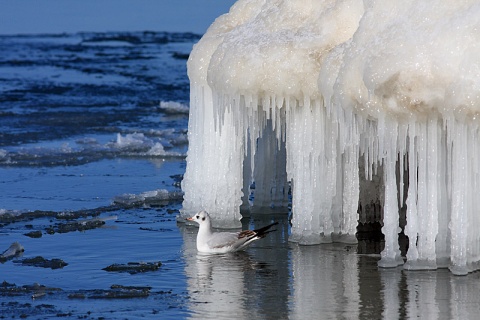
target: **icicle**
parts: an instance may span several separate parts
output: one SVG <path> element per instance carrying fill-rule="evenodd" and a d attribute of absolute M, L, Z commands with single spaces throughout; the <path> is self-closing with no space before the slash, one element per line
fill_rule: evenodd
<path fill-rule="evenodd" d="M 333 199 L 336 193 L 337 162 L 336 131 L 335 126 L 326 121 L 325 108 L 317 108 L 318 102 L 311 103 L 309 98 L 304 98 L 303 106 L 294 108 L 287 114 L 287 145 L 287 170 L 288 176 L 292 181 L 292 233 L 289 240 L 303 244 L 316 244 L 326 242 L 331 242 L 331 235 L 333 231 L 332 213 Z M 322 140 L 317 138 L 323 135 L 327 137 Z"/>
<path fill-rule="evenodd" d="M 467 148 L 469 147 L 467 143 L 467 126 L 459 122 L 455 122 L 454 127 L 448 130 L 452 135 L 452 194 L 451 217 L 450 225 L 451 239 L 451 264 L 449 268 L 451 272 L 457 275 L 464 275 L 468 273 L 467 262 L 467 241 L 468 211 L 469 209 L 466 200 L 466 195 L 469 191 L 467 181 Z"/>
<path fill-rule="evenodd" d="M 425 233 L 429 231 L 425 229 L 428 225 L 426 217 L 428 216 L 428 206 L 427 173 L 427 158 L 428 154 L 427 145 L 427 123 L 419 123 L 417 139 L 417 162 L 418 168 L 417 185 L 417 197 L 418 219 L 419 231 L 417 241 L 417 248 L 419 251 L 419 259 L 424 260 L 425 258 L 423 257 L 426 253 L 422 246 L 425 242 Z"/>
<path fill-rule="evenodd" d="M 407 235 L 412 238 L 407 255 L 408 261 L 404 268 L 411 270 L 436 269 L 436 239 L 438 231 L 438 219 L 439 215 L 438 208 L 438 186 L 439 180 L 438 163 L 439 151 L 440 147 L 438 139 L 438 132 L 439 124 L 437 116 L 433 115 L 426 122 L 418 124 L 416 151 L 417 158 L 416 166 L 412 166 L 411 170 L 417 171 L 417 209 L 412 199 L 408 199 L 408 204 L 412 206 L 412 210 L 407 209 Z M 412 192 L 416 185 L 411 180 L 409 189 L 412 188 Z M 417 210 L 422 214 L 415 215 L 413 210 Z M 412 251 L 410 254 L 410 247 Z"/>
<path fill-rule="evenodd" d="M 251 150 L 252 146 L 248 131 L 248 129 L 245 136 L 246 137 L 245 142 L 245 155 L 243 163 L 243 185 L 242 192 L 243 194 L 242 199 L 242 203 L 240 207 L 240 211 L 243 216 L 248 216 L 250 213 L 250 204 L 249 200 L 251 191 L 250 187 L 252 180 L 252 161 L 251 157 L 253 157 Z"/>
<path fill-rule="evenodd" d="M 234 101 L 226 101 L 215 94 L 207 87 L 198 88 L 194 86 L 190 107 L 196 118 L 191 119 L 191 125 L 189 122 L 189 137 L 193 147 L 189 149 L 187 157 L 187 168 L 182 185 L 185 194 L 184 198 L 183 209 L 178 219 L 181 221 L 185 218 L 192 215 L 199 210 L 204 209 L 209 212 L 215 226 L 226 228 L 240 227 L 240 209 L 243 183 L 244 137 L 239 135 L 243 134 L 245 130 L 236 130 L 237 112 L 229 106 Z M 216 117 L 214 111 L 222 113 L 222 120 L 216 123 L 221 127 L 216 129 L 214 124 Z M 243 126 L 243 123 L 237 122 L 237 126 Z M 223 104 L 215 106 L 216 102 Z M 211 187 L 205 189 L 205 184 Z"/>
<path fill-rule="evenodd" d="M 450 251 L 448 227 L 450 216 L 450 198 L 448 195 L 448 180 L 447 176 L 450 169 L 447 165 L 447 154 L 446 131 L 439 123 L 438 138 L 439 143 L 438 163 L 438 180 L 437 187 L 438 199 L 437 197 L 438 205 L 438 234 L 436 238 L 436 248 L 435 248 L 437 259 L 437 268 L 447 268 L 450 261 Z"/>
<path fill-rule="evenodd" d="M 397 124 L 392 121 L 387 124 L 385 120 L 379 122 L 379 135 L 385 134 L 381 139 L 381 150 L 385 151 L 384 164 L 384 182 L 385 186 L 384 207 L 384 212 L 382 232 L 385 236 L 385 247 L 381 254 L 381 260 L 377 262 L 379 267 L 395 267 L 404 263 L 401 257 L 398 242 L 399 224 L 398 197 L 397 193 L 395 169 L 396 160 Z"/>
<path fill-rule="evenodd" d="M 359 168 L 358 164 L 359 156 L 359 135 L 356 117 L 352 116 L 346 121 L 351 124 L 345 128 L 349 129 L 347 146 L 345 148 L 343 159 L 343 175 L 340 171 L 339 176 L 343 176 L 343 180 L 341 185 L 343 185 L 342 204 L 342 220 L 340 226 L 340 234 L 341 236 L 338 241 L 350 243 L 357 243 L 356 235 L 355 237 L 358 218 L 357 212 L 358 208 L 360 188 L 359 183 Z"/>
<path fill-rule="evenodd" d="M 408 130 L 408 160 L 409 168 L 408 172 L 409 176 L 409 184 L 407 198 L 406 202 L 407 208 L 406 218 L 407 222 L 405 229 L 405 233 L 409 240 L 409 248 L 407 254 L 407 261 L 404 266 L 405 269 L 409 269 L 415 266 L 418 256 L 417 243 L 418 233 L 417 188 L 417 171 L 418 163 L 417 165 L 416 146 L 416 123 L 412 121 L 409 125 Z"/>
<path fill-rule="evenodd" d="M 404 172 L 405 170 L 404 161 L 406 153 L 406 145 L 407 137 L 408 125 L 404 124 L 399 124 L 398 142 L 399 166 L 399 203 L 402 208 L 404 204 Z"/>
<path fill-rule="evenodd" d="M 338 241 L 349 243 L 356 243 L 356 231 L 358 216 L 357 212 L 358 208 L 359 196 L 358 148 L 354 146 L 349 146 L 344 157 L 343 189 L 343 220 L 341 224 L 340 232 L 342 236 Z"/>
<path fill-rule="evenodd" d="M 436 262 L 435 243 L 438 231 L 438 191 L 437 187 L 438 183 L 438 163 L 439 153 L 438 134 L 437 132 L 439 124 L 436 114 L 432 114 L 427 121 L 427 171 L 427 207 L 424 231 L 424 235 L 419 243 L 422 251 L 420 254 L 421 258 L 425 260 L 426 264 L 426 268 L 432 269 L 436 269 Z"/>

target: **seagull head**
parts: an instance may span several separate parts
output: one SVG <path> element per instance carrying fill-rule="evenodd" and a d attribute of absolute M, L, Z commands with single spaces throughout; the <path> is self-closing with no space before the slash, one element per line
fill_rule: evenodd
<path fill-rule="evenodd" d="M 194 215 L 193 217 L 187 218 L 188 221 L 192 221 L 196 222 L 200 225 L 205 225 L 210 223 L 210 218 L 208 214 L 205 210 L 203 210 Z"/>

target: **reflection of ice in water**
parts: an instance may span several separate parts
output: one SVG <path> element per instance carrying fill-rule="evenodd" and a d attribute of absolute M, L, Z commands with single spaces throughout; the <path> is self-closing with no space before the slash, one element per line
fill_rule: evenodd
<path fill-rule="evenodd" d="M 443 282 L 439 272 L 437 278 L 437 273 L 412 273 L 398 281 L 405 281 L 408 289 L 408 296 L 407 298 L 409 302 L 406 306 L 405 311 L 409 318 L 426 319 L 439 319 L 443 316 L 448 315 L 448 303 L 443 303 L 439 304 L 433 302 L 440 294 L 440 298 L 443 298 L 442 291 L 448 291 L 449 284 Z M 401 283 L 397 283 L 392 285 L 396 294 Z M 392 310 L 392 314 L 396 311 Z M 440 311 L 442 307 L 444 310 Z"/>
<path fill-rule="evenodd" d="M 381 283 L 381 292 L 380 296 L 383 300 L 382 317 L 385 319 L 399 319 L 403 318 L 414 319 L 473 319 L 478 317 L 478 312 L 477 308 L 478 302 L 478 289 L 476 283 L 470 279 L 455 277 L 445 270 L 434 272 L 421 271 L 417 272 L 403 272 L 399 269 L 392 269 L 390 270 L 379 270 L 379 274 Z"/>
<path fill-rule="evenodd" d="M 357 257 L 354 248 L 349 252 L 345 252 L 345 246 L 334 245 L 328 249 L 311 246 L 296 246 L 292 247 L 293 283 L 293 301 L 292 319 L 335 318 L 340 315 L 353 319 L 358 318 L 360 307 L 360 299 Z"/>
<path fill-rule="evenodd" d="M 381 277 L 382 283 L 381 281 L 382 286 L 379 297 L 379 299 L 383 300 L 383 304 L 382 319 L 394 319 L 398 317 L 400 310 L 399 292 L 401 292 L 399 284 L 399 280 L 401 275 L 397 270 L 393 269 L 391 270 L 381 270 L 380 275 L 385 277 Z"/>
<path fill-rule="evenodd" d="M 282 221 L 276 233 L 258 242 L 244 253 L 221 255 L 198 255 L 195 244 L 197 229 L 179 224 L 184 240 L 183 253 L 190 302 L 188 306 L 192 318 L 220 318 L 241 319 L 263 318 L 294 319 L 476 319 L 479 300 L 476 281 L 471 281 L 474 274 L 463 277 L 456 277 L 446 270 L 406 272 L 401 268 L 377 269 L 378 255 L 358 255 L 356 245 L 334 244 L 325 244 L 321 246 L 304 246 L 287 243 L 288 222 Z M 267 222 L 259 220 L 254 222 L 260 226 Z"/>

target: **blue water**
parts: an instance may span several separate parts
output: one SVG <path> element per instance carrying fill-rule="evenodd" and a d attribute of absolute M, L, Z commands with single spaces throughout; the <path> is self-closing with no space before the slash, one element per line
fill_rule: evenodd
<path fill-rule="evenodd" d="M 35 319 L 58 317 L 94 319 L 181 318 L 210 319 L 475 319 L 480 299 L 478 294 L 479 272 L 456 278 L 446 270 L 422 272 L 406 272 L 401 269 L 377 269 L 381 243 L 362 242 L 358 245 L 333 244 L 317 246 L 300 246 L 288 242 L 289 226 L 288 216 L 257 216 L 243 219 L 244 227 L 260 227 L 274 220 L 279 222 L 278 230 L 243 253 L 215 256 L 198 254 L 195 247 L 196 228 L 177 223 L 175 218 L 181 206 L 180 180 L 185 170 L 186 136 L 189 87 L 185 64 L 189 52 L 200 36 L 190 33 L 139 32 L 91 32 L 51 35 L 0 36 L 0 212 L 0 254 L 16 241 L 24 247 L 24 253 L 0 264 L 0 315 L 5 318 L 24 317 Z M 158 270 L 134 274 L 102 270 L 110 264 L 162 262 Z M 105 297 L 108 292 L 114 292 L 112 285 L 149 287 L 149 296 L 133 298 Z M 22 265 L 23 259 L 38 257 L 64 260 L 68 265 L 59 269 Z M 61 232 L 60 226 L 74 222 L 85 222 L 92 219 L 103 219 L 105 223 L 102 227 L 81 231 Z M 32 238 L 24 234 L 39 230 L 41 238 Z M 34 284 L 46 287 L 42 289 L 28 290 Z"/>
<path fill-rule="evenodd" d="M 0 315 L 7 317 L 47 318 L 56 314 L 78 317 L 132 318 L 161 312 L 166 317 L 178 318 L 185 314 L 188 299 L 181 248 L 183 240 L 174 218 L 181 204 L 180 180 L 185 168 L 189 89 L 185 63 L 192 46 L 200 37 L 194 33 L 115 32 L 48 35 L 0 36 L 0 81 L 0 254 L 16 241 L 24 247 L 25 253 L 0 264 L 0 281 L 5 281 L 0 297 Z M 122 299 L 89 299 L 95 290 L 109 290 L 112 285 L 151 287 L 148 298 Z M 101 270 L 112 264 L 119 263 L 162 261 L 161 270 L 134 274 Z M 86 221 L 95 218 L 105 219 L 103 227 L 84 231 L 48 232 L 63 224 Z M 61 269 L 54 269 L 22 265 L 22 260 L 38 256 L 48 259 L 61 259 L 69 264 Z M 35 284 L 60 289 L 32 300 L 37 291 L 21 291 L 17 293 L 8 289 L 14 285 L 16 289 Z M 31 238 L 24 234 L 40 230 L 41 238 Z M 74 214 L 74 219 L 63 219 L 67 214 Z M 87 297 L 82 299 L 71 297 L 79 294 Z M 12 223 L 8 217 L 17 217 Z"/>

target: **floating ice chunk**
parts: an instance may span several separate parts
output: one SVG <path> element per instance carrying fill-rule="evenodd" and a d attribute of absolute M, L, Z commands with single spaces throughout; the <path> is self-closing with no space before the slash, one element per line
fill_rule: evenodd
<path fill-rule="evenodd" d="M 3 164 L 8 164 L 12 163 L 11 157 L 9 152 L 7 150 L 1 149 L 0 150 L 0 162 L 5 163 Z"/>
<path fill-rule="evenodd" d="M 116 141 L 113 146 L 120 149 L 124 152 L 125 151 L 130 154 L 132 151 L 135 156 L 163 156 L 174 157 L 185 156 L 178 152 L 167 152 L 164 147 L 172 147 L 172 145 L 166 142 L 167 146 L 162 142 L 166 139 L 160 138 L 152 138 L 146 137 L 143 133 L 139 133 L 127 134 L 123 136 L 118 132 Z M 156 134 L 163 135 L 171 135 L 172 133 L 167 130 L 164 132 L 160 132 Z M 173 140 L 176 136 L 175 134 Z M 158 140 L 162 141 L 161 143 Z"/>
<path fill-rule="evenodd" d="M 24 248 L 20 243 L 16 242 L 15 242 L 11 244 L 9 248 L 4 251 L 0 256 L 0 262 L 8 260 L 24 252 Z"/>
<path fill-rule="evenodd" d="M 23 212 L 22 211 L 5 209 L 0 209 L 0 218 L 10 220 L 8 219 L 13 219 L 16 217 L 21 216 Z"/>
<path fill-rule="evenodd" d="M 178 102 L 170 101 L 166 102 L 161 100 L 160 105 L 160 109 L 164 112 L 170 114 L 188 114 L 189 112 L 189 108 L 188 106 Z"/>
<path fill-rule="evenodd" d="M 116 144 L 116 146 L 120 148 L 137 147 L 143 147 L 146 145 L 151 145 L 152 141 L 146 137 L 145 137 L 143 133 L 137 133 L 127 134 L 123 136 L 119 133 L 117 133 Z"/>
<path fill-rule="evenodd" d="M 167 155 L 166 151 L 165 151 L 163 146 L 161 143 L 157 142 L 151 149 L 147 151 L 147 155 L 160 156 L 162 156 Z"/>
<path fill-rule="evenodd" d="M 12 165 L 31 165 L 34 163 L 41 166 L 64 165 L 76 165 L 98 160 L 100 154 L 109 158 L 113 156 L 140 157 L 185 157 L 184 150 L 187 143 L 186 130 L 166 129 L 164 130 L 147 130 L 143 132 L 125 133 L 117 133 L 112 142 L 111 135 L 104 135 L 97 137 L 85 137 L 73 140 L 64 140 L 56 141 L 46 144 L 43 142 L 39 144 L 36 143 L 19 147 L 9 147 L 8 150 L 0 150 L 0 163 Z"/>
<path fill-rule="evenodd" d="M 179 146 L 188 144 L 188 137 L 186 133 L 180 133 L 171 139 L 171 141 L 172 145 Z"/>
<path fill-rule="evenodd" d="M 65 153 L 69 153 L 73 152 L 73 148 L 71 147 L 69 143 L 63 143 L 60 148 L 60 152 Z"/>
<path fill-rule="evenodd" d="M 158 202 L 173 201 L 178 201 L 183 199 L 183 192 L 177 191 L 169 191 L 165 189 L 159 189 L 157 190 L 149 191 L 138 194 L 125 194 L 114 197 L 113 202 L 114 204 L 127 205 L 125 206 L 148 204 L 154 204 Z"/>

